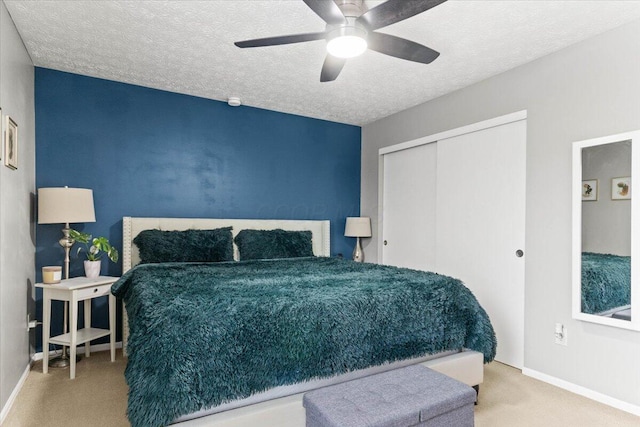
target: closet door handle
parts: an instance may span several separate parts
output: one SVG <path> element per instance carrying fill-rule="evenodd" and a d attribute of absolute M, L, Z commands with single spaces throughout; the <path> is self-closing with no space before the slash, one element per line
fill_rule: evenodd
<path fill-rule="evenodd" d="M 523 257 L 524 253 L 521 249 L 517 249 L 515 253 L 518 258 L 519 258 Z"/>
<path fill-rule="evenodd" d="M 383 242 L 383 246 L 384 244 L 385 246 L 388 244 L 387 240 L 384 240 Z"/>

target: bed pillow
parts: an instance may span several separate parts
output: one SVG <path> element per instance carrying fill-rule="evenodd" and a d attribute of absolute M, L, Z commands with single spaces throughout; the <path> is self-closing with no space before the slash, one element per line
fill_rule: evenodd
<path fill-rule="evenodd" d="M 233 261 L 233 248 L 232 227 L 227 227 L 218 229 L 204 230 L 169 231 L 155 230 L 145 230 L 139 233 L 133 240 L 139 250 L 141 264 L 167 262 L 210 262 Z"/>
<path fill-rule="evenodd" d="M 286 231 L 281 229 L 269 230 L 254 230 L 246 229 L 239 232 L 235 239 L 240 255 L 240 260 L 267 259 L 284 258 L 307 257 L 313 256 L 312 239 L 312 235 L 311 231 Z"/>

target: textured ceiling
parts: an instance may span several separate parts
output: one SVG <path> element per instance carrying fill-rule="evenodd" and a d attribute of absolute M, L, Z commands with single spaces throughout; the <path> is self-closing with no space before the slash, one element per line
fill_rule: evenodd
<path fill-rule="evenodd" d="M 237 95 L 245 105 L 357 125 L 362 125 L 469 85 L 640 17 L 640 1 L 599 1 L 451 0 L 431 10 L 379 31 L 418 41 L 442 53 L 430 66 L 389 57 L 372 51 L 349 61 L 335 82 L 319 83 L 319 76 L 325 53 L 325 40 L 291 45 L 241 50 L 233 45 L 234 41 L 285 34 L 324 31 L 324 23 L 301 0 L 141 1 L 28 1 L 4 0 L 36 66 L 49 68 L 218 100 Z M 382 2 L 366 1 L 370 8 Z"/>

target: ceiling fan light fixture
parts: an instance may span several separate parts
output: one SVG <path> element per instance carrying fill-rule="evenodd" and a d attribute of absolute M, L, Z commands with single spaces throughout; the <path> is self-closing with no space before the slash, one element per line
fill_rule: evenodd
<path fill-rule="evenodd" d="M 319 17 L 326 23 L 325 31 L 253 39 L 233 43 L 238 47 L 245 48 L 286 45 L 325 39 L 327 43 L 327 51 L 320 75 L 320 82 L 335 81 L 348 59 L 362 54 L 368 49 L 390 56 L 418 63 L 429 64 L 439 56 L 439 52 L 412 41 L 388 34 L 374 32 L 377 30 L 398 23 L 435 7 L 448 0 L 388 0 L 369 8 L 365 0 L 302 0 Z"/>
<path fill-rule="evenodd" d="M 361 28 L 353 26 L 343 26 L 332 31 L 331 32 L 328 39 L 327 48 L 328 53 L 339 58 L 350 58 L 358 56 L 365 52 L 367 48 L 367 42 L 366 38 L 367 32 Z"/>
<path fill-rule="evenodd" d="M 327 45 L 327 50 L 329 54 L 339 58 L 352 58 L 361 55 L 367 48 L 367 44 L 366 40 L 358 36 L 340 36 L 329 41 Z"/>

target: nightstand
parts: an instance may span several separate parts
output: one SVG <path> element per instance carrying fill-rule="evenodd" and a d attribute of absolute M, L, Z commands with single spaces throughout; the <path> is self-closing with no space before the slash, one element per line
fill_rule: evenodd
<path fill-rule="evenodd" d="M 96 278 L 80 277 L 64 280 L 56 284 L 50 284 L 36 283 L 36 287 L 43 289 L 43 373 L 48 373 L 49 347 L 50 343 L 69 346 L 70 370 L 70 379 L 75 379 L 76 363 L 76 346 L 85 343 L 85 357 L 90 357 L 90 341 L 105 336 L 110 336 L 110 342 L 111 362 L 115 361 L 115 347 L 116 299 L 110 292 L 111 285 L 118 280 L 118 277 L 100 276 Z M 69 325 L 70 331 L 54 337 L 50 337 L 51 306 L 51 300 L 69 301 Z M 109 329 L 91 328 L 91 299 L 108 295 L 109 313 Z M 78 330 L 78 305 L 79 301 L 84 301 L 84 320 L 85 328 Z"/>

